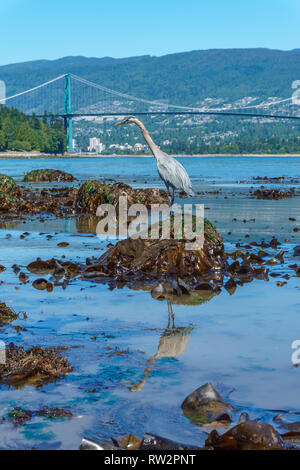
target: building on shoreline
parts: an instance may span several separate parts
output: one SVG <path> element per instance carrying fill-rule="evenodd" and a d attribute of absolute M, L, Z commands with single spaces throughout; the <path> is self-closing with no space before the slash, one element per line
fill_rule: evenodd
<path fill-rule="evenodd" d="M 105 145 L 101 142 L 99 138 L 95 137 L 93 137 L 89 139 L 89 144 L 88 151 L 92 152 L 101 153 L 105 150 Z"/>

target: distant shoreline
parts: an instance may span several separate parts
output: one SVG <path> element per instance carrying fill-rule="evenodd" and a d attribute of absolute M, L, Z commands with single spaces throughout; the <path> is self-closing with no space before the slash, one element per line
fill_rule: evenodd
<path fill-rule="evenodd" d="M 82 154 L 66 153 L 63 155 L 56 155 L 39 153 L 13 152 L 0 152 L 0 159 L 60 159 L 68 158 L 72 159 L 81 158 L 119 158 L 117 157 L 126 158 L 153 158 L 152 155 L 118 155 L 114 154 L 108 155 L 103 155 L 99 154 L 95 155 L 89 154 Z M 184 155 L 180 154 L 171 156 L 182 158 L 247 158 L 251 157 L 258 158 L 274 157 L 281 158 L 293 157 L 298 158 L 300 157 L 300 153 L 298 154 L 240 154 L 236 155 L 224 154 L 206 154 Z"/>

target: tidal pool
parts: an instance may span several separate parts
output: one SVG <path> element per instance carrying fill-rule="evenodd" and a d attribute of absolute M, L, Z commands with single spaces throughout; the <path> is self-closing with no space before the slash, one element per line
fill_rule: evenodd
<path fill-rule="evenodd" d="M 173 305 L 176 326 L 181 340 L 177 341 L 169 358 L 166 343 L 168 320 L 167 303 L 153 299 L 148 292 L 128 288 L 112 289 L 107 285 L 75 279 L 65 287 L 56 286 L 52 292 L 38 291 L 32 287 L 32 281 L 39 276 L 30 275 L 29 283 L 22 285 L 11 266 L 17 263 L 25 273 L 27 265 L 38 257 L 45 259 L 65 255 L 66 259 L 82 262 L 88 257 L 101 255 L 110 240 L 102 241 L 89 230 L 89 225 L 75 218 L 65 219 L 31 217 L 0 222 L 0 263 L 7 268 L 0 276 L 1 300 L 17 312 L 26 312 L 27 317 L 0 328 L 0 339 L 7 344 L 13 342 L 28 348 L 35 345 L 67 347 L 63 353 L 74 368 L 73 372 L 57 381 L 39 388 L 27 386 L 17 389 L 1 385 L 0 422 L 14 406 L 32 410 L 55 406 L 71 409 L 73 419 L 51 419 L 35 417 L 29 422 L 17 427 L 7 420 L 0 424 L 0 449 L 40 448 L 45 449 L 77 449 L 83 436 L 104 442 L 130 432 L 141 437 L 146 431 L 188 444 L 203 445 L 206 433 L 182 414 L 181 405 L 185 397 L 208 380 L 239 412 L 247 411 L 251 417 L 271 422 L 277 410 L 300 412 L 299 397 L 300 369 L 293 366 L 291 359 L 293 341 L 300 338 L 300 279 L 289 266 L 300 261 L 293 256 L 293 247 L 300 244 L 299 234 L 293 228 L 300 228 L 300 196 L 277 201 L 254 199 L 249 193 L 251 186 L 286 188 L 292 186 L 299 192 L 300 183 L 271 183 L 252 180 L 258 176 L 300 178 L 300 158 L 190 158 L 181 159 L 191 177 L 195 191 L 200 192 L 193 201 L 205 204 L 207 218 L 213 222 L 223 237 L 227 252 L 236 250 L 235 244 L 262 240 L 269 241 L 275 235 L 282 244 L 277 250 L 268 250 L 272 254 L 285 249 L 285 263 L 269 267 L 276 277 L 269 276 L 269 282 L 257 280 L 239 287 L 232 296 L 225 290 L 202 305 Z M 102 178 L 125 182 L 135 187 L 162 187 L 153 158 L 117 158 L 22 160 L 1 160 L 1 172 L 21 181 L 25 172 L 39 168 L 53 168 L 68 171 L 78 178 L 76 185 L 89 178 Z M 292 277 L 281 288 L 276 285 L 287 273 Z M 63 240 L 70 244 L 60 249 L 57 244 Z M 19 237 L 25 231 L 30 233 L 23 240 Z M 290 414 L 290 419 L 296 420 L 297 415 Z M 192 202 L 189 198 L 177 202 Z M 42 185 L 52 187 L 54 183 Z"/>

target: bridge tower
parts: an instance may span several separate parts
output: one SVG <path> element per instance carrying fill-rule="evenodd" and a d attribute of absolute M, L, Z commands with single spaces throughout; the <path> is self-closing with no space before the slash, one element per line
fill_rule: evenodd
<path fill-rule="evenodd" d="M 70 73 L 69 73 L 65 75 L 64 90 L 64 111 L 65 127 L 67 130 L 67 147 L 69 151 L 73 151 L 73 142 L 72 119 L 72 112 L 71 89 L 71 80 Z"/>

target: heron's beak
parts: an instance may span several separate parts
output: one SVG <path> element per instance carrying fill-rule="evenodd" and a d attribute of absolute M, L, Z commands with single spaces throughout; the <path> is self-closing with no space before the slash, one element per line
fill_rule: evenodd
<path fill-rule="evenodd" d="M 124 122 L 123 121 L 115 124 L 114 123 L 114 127 L 122 125 L 124 125 Z"/>

